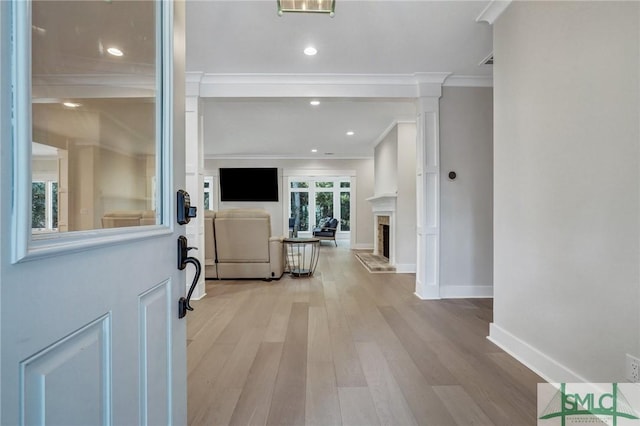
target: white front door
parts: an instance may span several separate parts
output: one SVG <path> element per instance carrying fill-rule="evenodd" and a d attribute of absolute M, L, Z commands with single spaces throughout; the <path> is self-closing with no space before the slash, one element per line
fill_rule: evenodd
<path fill-rule="evenodd" d="M 185 294 L 185 272 L 177 270 L 177 239 L 185 228 L 176 224 L 176 190 L 184 185 L 184 8 L 183 2 L 120 1 L 98 2 L 54 1 L 30 2 L 22 1 L 0 1 L 0 424 L 79 425 L 165 425 L 186 423 L 186 319 L 178 319 L 178 299 Z"/>

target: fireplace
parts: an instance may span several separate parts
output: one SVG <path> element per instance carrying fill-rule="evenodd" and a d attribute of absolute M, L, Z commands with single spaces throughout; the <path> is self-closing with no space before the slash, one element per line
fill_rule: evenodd
<path fill-rule="evenodd" d="M 388 262 L 390 266 L 395 266 L 395 222 L 396 200 L 397 196 L 393 193 L 388 195 L 379 196 L 366 199 L 371 203 L 374 216 L 374 247 L 373 254 L 382 257 Z"/>
<path fill-rule="evenodd" d="M 390 216 L 382 215 L 377 216 L 377 221 L 376 238 L 377 242 L 376 247 L 375 254 L 385 257 L 388 262 L 390 255 Z"/>
<path fill-rule="evenodd" d="M 382 233 L 383 239 L 382 248 L 382 256 L 386 258 L 388 261 L 389 257 L 389 234 L 390 226 L 388 225 L 382 225 Z"/>

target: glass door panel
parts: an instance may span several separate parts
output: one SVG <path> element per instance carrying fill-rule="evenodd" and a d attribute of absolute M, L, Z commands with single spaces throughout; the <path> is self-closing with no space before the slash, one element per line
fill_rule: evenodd
<path fill-rule="evenodd" d="M 333 198 L 333 192 L 315 192 L 315 214 L 316 226 L 320 226 L 322 224 L 321 220 L 328 218 L 332 218 L 334 210 L 333 205 L 334 205 Z"/>
<path fill-rule="evenodd" d="M 156 101 L 160 79 L 156 71 L 159 45 L 156 39 L 157 3 L 149 1 L 34 1 L 32 5 L 32 82 L 31 86 L 32 138 L 32 163 L 34 172 L 47 160 L 54 166 L 56 188 L 45 191 L 45 201 L 51 212 L 41 207 L 40 197 L 34 194 L 32 208 L 32 232 L 41 231 L 43 213 L 47 230 L 51 232 L 77 231 L 158 223 L 156 190 L 159 131 L 159 109 Z M 121 221 L 104 219 L 115 214 L 127 219 Z M 55 194 L 56 199 L 49 202 L 46 196 Z M 40 186 L 34 186 L 33 191 L 40 191 Z"/>
<path fill-rule="evenodd" d="M 340 192 L 340 231 L 350 231 L 350 192 Z"/>
<path fill-rule="evenodd" d="M 290 219 L 292 219 L 295 231 L 308 232 L 309 230 L 309 194 L 306 192 L 291 192 L 290 207 L 291 205 Z"/>

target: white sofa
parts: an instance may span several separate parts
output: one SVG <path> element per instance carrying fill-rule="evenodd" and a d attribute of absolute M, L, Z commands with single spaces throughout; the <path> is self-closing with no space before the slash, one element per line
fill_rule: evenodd
<path fill-rule="evenodd" d="M 205 211 L 205 279 L 263 279 L 268 280 L 281 278 L 284 272 L 283 237 L 275 237 L 271 236 L 270 214 L 265 210 L 257 209 L 230 209 L 216 212 L 210 211 Z"/>

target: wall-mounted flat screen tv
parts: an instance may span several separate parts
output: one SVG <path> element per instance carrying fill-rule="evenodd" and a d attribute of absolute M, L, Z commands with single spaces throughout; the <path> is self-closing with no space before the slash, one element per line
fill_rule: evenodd
<path fill-rule="evenodd" d="M 220 178 L 220 196 L 222 202 L 229 201 L 246 201 L 275 202 L 279 201 L 278 194 L 278 175 L 277 168 L 220 168 L 219 172 Z"/>

